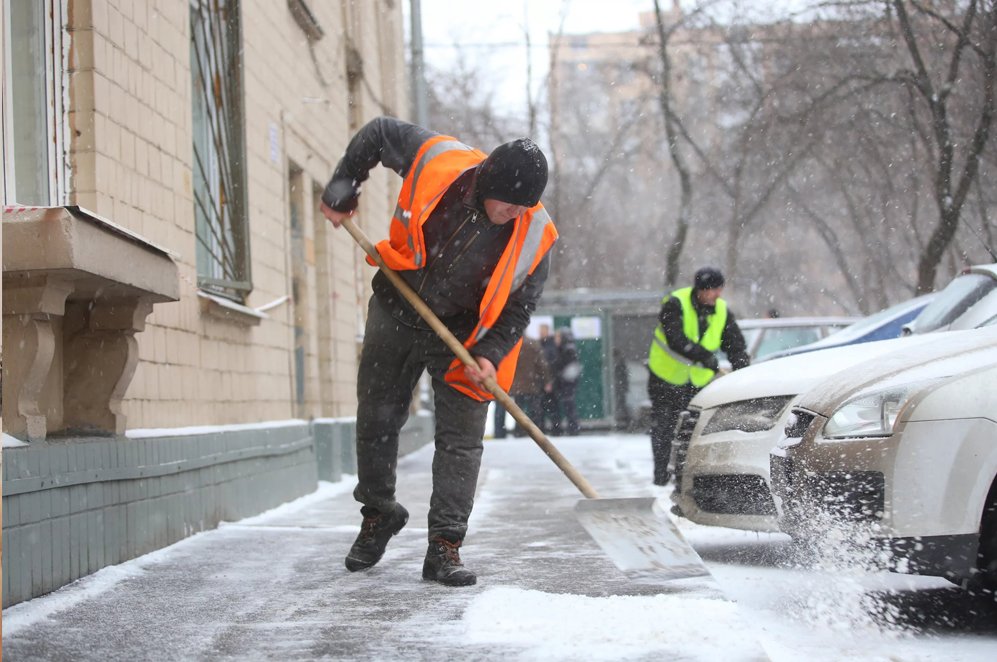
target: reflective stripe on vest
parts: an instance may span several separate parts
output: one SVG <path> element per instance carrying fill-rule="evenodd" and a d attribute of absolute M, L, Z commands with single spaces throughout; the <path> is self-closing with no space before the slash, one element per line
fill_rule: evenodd
<path fill-rule="evenodd" d="M 672 384 L 681 385 L 691 382 L 694 386 L 701 387 L 709 383 L 715 374 L 712 370 L 699 365 L 690 359 L 669 348 L 662 326 L 657 324 L 650 348 L 648 362 L 649 369 L 661 379 Z M 686 287 L 675 291 L 663 298 L 662 305 L 673 295 L 681 303 L 683 316 L 683 331 L 685 336 L 713 353 L 720 348 L 723 332 L 727 319 L 727 303 L 722 299 L 717 300 L 714 313 L 707 317 L 707 329 L 700 338 L 698 317 L 692 302 L 692 287 Z"/>
<path fill-rule="evenodd" d="M 517 238 L 522 229 L 522 224 L 517 223 L 512 244 L 521 243 L 522 247 L 515 257 L 515 264 L 512 275 L 512 281 L 509 293 L 516 291 L 524 282 L 546 252 L 541 252 L 541 248 L 544 244 L 544 238 L 549 226 L 553 228 L 551 218 L 541 206 L 533 212 L 528 222 L 525 237 L 520 243 Z M 490 298 L 488 293 L 491 288 L 487 288 L 480 311 L 481 322 L 474 335 L 475 340 L 480 340 L 490 329 L 498 314 L 487 316 L 486 311 L 494 307 L 494 293 Z M 505 267 L 499 275 L 499 282 L 504 277 Z M 499 266 L 506 262 L 504 254 L 500 261 Z M 485 324 L 483 320 L 491 318 L 491 323 Z M 495 272 L 491 278 L 495 279 Z M 498 313 L 502 312 L 500 307 Z"/>
<path fill-rule="evenodd" d="M 520 287 L 528 275 L 534 271 L 556 240 L 558 235 L 551 219 L 540 203 L 513 221 L 515 225 L 513 235 L 494 270 L 488 284 L 479 309 L 479 322 L 464 345 L 469 348 L 487 334 L 503 311 L 511 293 Z M 492 400 L 492 395 L 475 386 L 465 377 L 463 365 L 455 358 L 446 376 L 446 381 L 465 394 L 480 400 Z M 521 339 L 497 367 L 497 382 L 506 392 L 511 387 L 522 341 Z"/>

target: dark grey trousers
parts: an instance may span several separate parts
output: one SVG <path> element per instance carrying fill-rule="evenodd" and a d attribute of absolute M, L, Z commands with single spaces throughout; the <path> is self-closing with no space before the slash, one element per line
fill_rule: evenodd
<path fill-rule="evenodd" d="M 358 375 L 357 458 L 359 482 L 354 492 L 356 501 L 381 511 L 388 511 L 394 508 L 399 432 L 407 419 L 414 389 L 423 371 L 427 370 L 432 378 L 435 408 L 435 452 L 433 462 L 433 487 L 428 518 L 429 538 L 445 535 L 464 539 L 473 504 L 483 447 L 482 441 L 487 413 L 487 404 L 466 396 L 445 383 L 442 379 L 454 355 L 432 330 L 417 329 L 397 321 L 375 297 L 371 297 Z"/>
<path fill-rule="evenodd" d="M 691 384 L 673 385 L 659 378 L 653 373 L 649 373 L 647 388 L 652 407 L 651 414 L 651 429 L 650 434 L 655 478 L 664 481 L 668 475 L 668 467 L 672 451 L 672 446 L 679 417 L 682 411 L 687 408 L 691 400 L 700 389 Z"/>

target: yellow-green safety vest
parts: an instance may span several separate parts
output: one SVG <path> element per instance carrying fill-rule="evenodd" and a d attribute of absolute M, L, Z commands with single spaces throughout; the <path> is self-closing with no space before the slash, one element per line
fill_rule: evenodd
<path fill-rule="evenodd" d="M 681 385 L 691 382 L 695 387 L 703 387 L 713 379 L 715 372 L 699 365 L 669 347 L 662 327 L 659 322 L 655 330 L 649 353 L 648 364 L 650 371 L 663 380 L 672 384 Z M 683 313 L 683 330 L 686 337 L 711 352 L 717 351 L 720 347 L 727 318 L 727 305 L 724 299 L 717 299 L 714 312 L 707 317 L 708 324 L 705 333 L 700 337 L 698 317 L 692 302 L 692 286 L 676 290 L 662 300 L 663 305 L 671 295 L 676 297 L 681 304 Z"/>

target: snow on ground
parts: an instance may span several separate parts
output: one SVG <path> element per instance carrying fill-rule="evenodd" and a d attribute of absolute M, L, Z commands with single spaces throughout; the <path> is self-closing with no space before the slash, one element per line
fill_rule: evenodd
<path fill-rule="evenodd" d="M 2 441 L 2 447 L 15 447 L 24 446 L 28 444 L 23 441 L 5 433 L 0 433 L 0 441 Z"/>
<path fill-rule="evenodd" d="M 529 659 L 590 660 L 632 659 L 659 649 L 678 648 L 694 659 L 737 659 L 731 654 L 750 632 L 738 627 L 717 627 L 739 621 L 738 607 L 731 601 L 670 595 L 591 597 L 498 587 L 486 591 L 474 601 L 463 617 L 470 641 L 509 645 L 515 648 L 529 646 Z M 677 628 L 669 625 L 682 624 Z"/>

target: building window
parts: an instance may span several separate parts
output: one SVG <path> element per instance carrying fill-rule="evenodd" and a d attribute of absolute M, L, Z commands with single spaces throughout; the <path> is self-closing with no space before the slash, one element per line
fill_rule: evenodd
<path fill-rule="evenodd" d="M 246 214 L 244 125 L 239 4 L 237 0 L 190 0 L 193 117 L 193 157 L 194 209 L 196 224 L 198 285 L 205 290 L 242 302 L 251 289 L 248 219 Z"/>
<path fill-rule="evenodd" d="M 3 122 L 4 196 L 7 203 L 26 205 L 55 205 L 64 202 L 67 173 L 64 169 L 63 144 L 65 118 L 63 112 L 63 42 L 62 3 L 54 0 L 32 1 L 21 0 L 3 2 Z"/>

